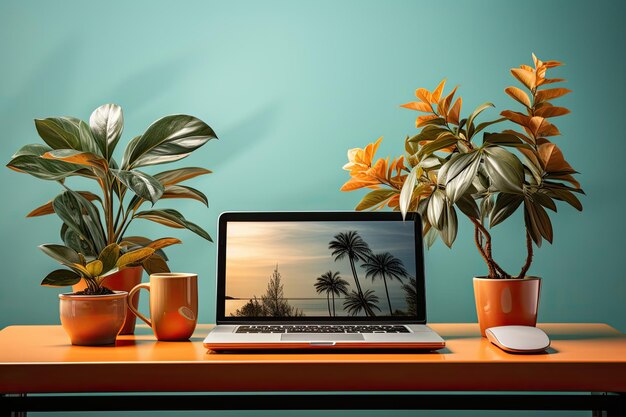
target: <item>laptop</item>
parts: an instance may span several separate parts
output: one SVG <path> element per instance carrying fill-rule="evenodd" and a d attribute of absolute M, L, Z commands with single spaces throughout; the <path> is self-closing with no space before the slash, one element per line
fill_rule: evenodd
<path fill-rule="evenodd" d="M 421 217 L 412 213 L 405 221 L 398 212 L 225 212 L 218 219 L 217 294 L 216 326 L 204 340 L 204 346 L 212 351 L 263 349 L 413 349 L 437 350 L 445 346 L 444 340 L 426 325 L 426 315 Z"/>

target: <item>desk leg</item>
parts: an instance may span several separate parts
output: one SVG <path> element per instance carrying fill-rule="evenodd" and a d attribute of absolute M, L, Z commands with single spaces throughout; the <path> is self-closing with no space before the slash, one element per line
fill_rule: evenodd
<path fill-rule="evenodd" d="M 608 412 L 605 410 L 593 410 L 592 413 L 592 417 L 608 417 Z M 607 393 L 605 392 L 592 392 L 591 395 L 607 395 Z"/>
<path fill-rule="evenodd" d="M 28 412 L 24 411 L 15 411 L 7 409 L 1 408 L 1 412 L 0 416 L 3 417 L 26 417 Z M 22 394 L 3 394 L 0 396 L 5 397 L 25 397 L 28 395 L 24 393 Z"/>
<path fill-rule="evenodd" d="M 617 397 L 618 401 L 614 402 L 612 407 L 611 405 L 608 409 L 600 410 L 592 410 L 592 417 L 621 417 L 626 415 L 626 393 L 619 393 L 597 392 L 592 392 L 591 395 L 612 396 Z"/>

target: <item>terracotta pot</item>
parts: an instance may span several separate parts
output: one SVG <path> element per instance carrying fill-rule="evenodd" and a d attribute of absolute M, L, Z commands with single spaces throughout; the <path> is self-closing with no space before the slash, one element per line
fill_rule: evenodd
<path fill-rule="evenodd" d="M 537 316 L 541 283 L 541 279 L 537 277 L 528 277 L 521 279 L 491 279 L 483 277 L 475 277 L 473 281 L 476 307 L 481 334 L 485 337 L 485 330 L 491 327 L 509 325 L 515 325 L 536 326 Z"/>
<path fill-rule="evenodd" d="M 139 266 L 137 267 L 126 268 L 105 278 L 102 285 L 114 291 L 123 291 L 128 292 L 142 281 L 143 267 Z M 133 334 L 134 332 L 136 321 L 136 316 L 128 309 L 125 322 L 120 334 Z M 72 287 L 74 292 L 81 291 L 87 287 L 83 279 L 80 282 Z M 137 308 L 139 299 L 139 294 L 137 293 L 131 300 L 134 307 Z"/>
<path fill-rule="evenodd" d="M 69 336 L 73 345 L 105 345 L 114 344 L 117 336 L 122 328 L 127 314 L 127 304 L 126 299 L 128 292 L 117 291 L 113 294 L 105 295 L 86 295 L 60 294 L 60 317 L 62 326 Z"/>

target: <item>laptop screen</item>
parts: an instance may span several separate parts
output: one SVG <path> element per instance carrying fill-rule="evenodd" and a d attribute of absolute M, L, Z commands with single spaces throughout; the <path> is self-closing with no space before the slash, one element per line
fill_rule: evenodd
<path fill-rule="evenodd" d="M 346 321 L 356 320 L 415 321 L 424 316 L 422 247 L 419 221 L 405 221 L 396 213 L 327 213 L 301 213 L 226 213 L 220 218 L 218 276 L 222 285 L 218 285 L 218 317 L 233 321 Z"/>

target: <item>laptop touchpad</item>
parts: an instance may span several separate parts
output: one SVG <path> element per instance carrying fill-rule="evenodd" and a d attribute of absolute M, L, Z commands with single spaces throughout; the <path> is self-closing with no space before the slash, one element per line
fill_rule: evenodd
<path fill-rule="evenodd" d="M 302 334 L 294 333 L 286 333 L 281 335 L 281 341 L 304 341 L 308 342 L 327 341 L 348 341 L 365 340 L 362 334 L 355 333 L 339 334 L 316 334 L 306 333 Z"/>

